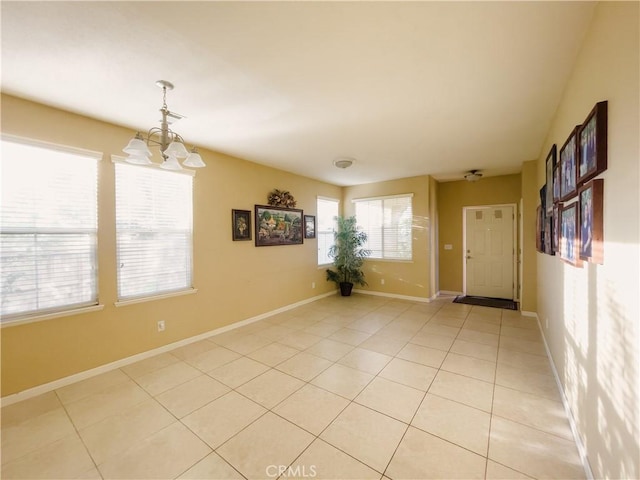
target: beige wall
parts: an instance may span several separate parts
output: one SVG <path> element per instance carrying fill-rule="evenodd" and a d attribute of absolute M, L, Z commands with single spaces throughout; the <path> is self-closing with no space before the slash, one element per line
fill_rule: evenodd
<path fill-rule="evenodd" d="M 640 400 L 639 372 L 640 358 L 639 265 L 640 259 L 639 208 L 639 107 L 640 63 L 639 2 L 602 2 L 597 6 L 594 18 L 556 114 L 542 152 L 546 154 L 553 143 L 561 146 L 575 125 L 582 122 L 597 101 L 608 100 L 608 170 L 601 175 L 604 180 L 604 265 L 586 264 L 580 268 L 569 266 L 556 257 L 537 254 L 538 291 L 537 311 L 557 369 L 595 478 L 640 478 L 639 410 Z M 537 164 L 538 186 L 544 183 L 544 159 L 541 155 Z"/>
<path fill-rule="evenodd" d="M 429 299 L 431 290 L 430 283 L 430 274 L 431 263 L 429 249 L 429 241 L 432 221 L 430 217 L 429 198 L 429 176 L 420 176 L 396 180 L 350 187 L 345 187 L 343 201 L 343 215 L 350 216 L 355 214 L 354 199 L 410 193 L 414 194 L 412 203 L 413 213 L 413 260 L 400 262 L 396 261 L 383 261 L 370 259 L 365 262 L 365 278 L 369 285 L 362 289 L 384 293 Z M 384 286 L 380 283 L 384 279 Z"/>
<path fill-rule="evenodd" d="M 439 183 L 437 197 L 438 208 L 439 274 L 439 291 L 462 292 L 463 286 L 463 207 L 486 205 L 509 204 L 518 204 L 521 197 L 521 174 L 485 178 L 477 182 L 460 181 Z M 444 250 L 444 244 L 452 244 L 452 250 Z"/>
<path fill-rule="evenodd" d="M 537 312 L 537 268 L 536 245 L 536 223 L 537 207 L 540 202 L 539 189 L 537 179 L 537 162 L 533 160 L 523 163 L 521 175 L 522 210 L 520 214 L 522 218 L 522 250 L 520 257 L 522 264 L 522 277 L 520 310 L 524 312 Z"/>
<path fill-rule="evenodd" d="M 306 240 L 303 245 L 255 248 L 253 242 L 232 242 L 230 227 L 232 208 L 253 210 L 255 204 L 266 204 L 268 192 L 276 188 L 290 190 L 305 213 L 316 214 L 316 195 L 341 198 L 342 188 L 234 158 L 202 150 L 201 154 L 208 167 L 198 171 L 194 181 L 194 285 L 199 291 L 194 294 L 115 308 L 116 290 L 114 170 L 110 154 L 122 155 L 121 150 L 134 131 L 8 96 L 2 95 L 2 129 L 5 133 L 97 151 L 105 153 L 99 167 L 99 296 L 103 311 L 2 328 L 2 396 L 7 395 L 186 338 L 334 290 L 335 286 L 325 281 L 324 271 L 317 268 L 317 244 L 315 240 Z M 166 332 L 155 331 L 158 319 L 166 320 Z"/>

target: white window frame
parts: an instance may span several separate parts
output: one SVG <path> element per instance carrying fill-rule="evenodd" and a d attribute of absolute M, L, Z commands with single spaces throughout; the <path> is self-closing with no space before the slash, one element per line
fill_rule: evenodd
<path fill-rule="evenodd" d="M 320 219 L 320 209 L 318 205 L 320 201 L 328 202 L 332 202 L 336 204 L 336 216 L 340 215 L 340 200 L 335 198 L 321 196 L 317 196 L 316 207 L 317 217 L 316 221 L 317 229 L 316 234 L 318 249 L 317 256 L 318 266 L 322 267 L 333 263 L 328 254 L 329 249 L 333 244 L 333 234 L 335 230 L 335 220 L 331 219 L 334 226 L 330 229 L 320 230 L 322 225 L 328 223 L 325 219 Z M 330 241 L 326 241 L 326 236 L 330 236 Z M 326 259 L 326 261 L 321 261 L 322 259 Z M 323 250 L 323 244 L 325 247 Z"/>
<path fill-rule="evenodd" d="M 408 257 L 400 257 L 394 256 L 390 253 L 386 253 L 385 242 L 385 227 L 384 223 L 385 201 L 401 198 L 409 198 L 411 205 L 411 222 L 413 226 L 413 205 L 412 203 L 413 193 L 402 194 L 352 199 L 355 208 L 358 227 L 368 234 L 367 246 L 365 248 L 371 249 L 369 242 L 372 237 L 371 232 L 372 226 L 368 225 L 363 225 L 362 219 L 358 218 L 357 212 L 358 208 L 358 204 L 381 202 L 381 206 L 379 215 L 383 222 L 379 227 L 379 235 L 377 236 L 381 242 L 381 256 L 375 255 L 375 249 L 368 258 L 378 260 L 400 262 L 411 262 L 413 259 L 413 244 L 412 246 L 413 237 L 412 226 L 409 232 L 408 244 L 410 249 Z"/>
<path fill-rule="evenodd" d="M 39 234 L 46 235 L 66 235 L 73 234 L 88 235 L 92 238 L 87 245 L 92 261 L 87 272 L 78 271 L 85 279 L 88 271 L 92 279 L 92 287 L 86 299 L 57 305 L 49 307 L 37 308 L 3 315 L 0 324 L 4 327 L 27 323 L 100 310 L 104 307 L 99 303 L 98 254 L 98 218 L 99 164 L 104 154 L 99 152 L 63 145 L 15 136 L 3 133 L 1 137 L 2 143 L 10 143 L 52 151 L 58 154 L 65 153 L 91 161 L 95 161 L 95 194 L 94 198 L 95 222 L 92 226 L 76 227 L 75 229 L 72 225 L 52 228 L 35 225 L 22 227 L 7 227 L 2 230 L 3 235 Z M 60 198 L 56 194 L 56 199 Z"/>
<path fill-rule="evenodd" d="M 188 232 L 190 238 L 188 242 L 189 251 L 188 253 L 189 261 L 187 275 L 188 273 L 188 281 L 183 285 L 176 288 L 160 289 L 139 294 L 127 295 L 123 295 L 121 286 L 122 278 L 120 272 L 121 259 L 118 224 L 118 203 L 117 194 L 118 182 L 116 173 L 116 242 L 117 278 L 117 299 L 115 306 L 120 307 L 133 304 L 177 296 L 198 293 L 193 284 L 194 279 L 193 256 L 193 182 L 191 185 L 190 209 L 191 214 L 190 225 Z M 159 164 L 145 165 L 133 165 L 127 162 L 122 156 L 111 155 L 112 162 L 116 165 L 121 165 L 134 168 L 151 169 L 163 172 L 168 174 L 185 175 L 195 178 L 195 172 L 192 170 L 169 171 L 160 169 Z M 186 230 L 175 230 L 178 231 L 188 231 Z"/>

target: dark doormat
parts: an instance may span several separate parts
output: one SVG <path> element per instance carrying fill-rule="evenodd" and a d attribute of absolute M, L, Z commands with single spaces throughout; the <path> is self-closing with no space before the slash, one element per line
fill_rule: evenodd
<path fill-rule="evenodd" d="M 517 302 L 508 299 L 490 298 L 486 297 L 466 296 L 458 296 L 452 301 L 455 303 L 467 304 L 472 305 L 516 310 L 518 309 Z"/>

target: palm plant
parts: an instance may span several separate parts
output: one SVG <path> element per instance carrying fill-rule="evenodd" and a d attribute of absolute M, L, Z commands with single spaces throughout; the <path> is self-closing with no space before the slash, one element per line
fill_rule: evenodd
<path fill-rule="evenodd" d="M 356 284 L 363 286 L 367 285 L 362 267 L 365 259 L 371 254 L 371 251 L 365 248 L 367 237 L 366 233 L 357 229 L 356 220 L 355 216 L 347 218 L 336 216 L 337 229 L 334 233 L 334 243 L 330 248 L 328 253 L 329 257 L 333 258 L 333 265 L 335 270 L 328 269 L 326 277 L 327 281 L 332 281 L 339 285 L 343 296 L 349 296 L 353 285 Z"/>

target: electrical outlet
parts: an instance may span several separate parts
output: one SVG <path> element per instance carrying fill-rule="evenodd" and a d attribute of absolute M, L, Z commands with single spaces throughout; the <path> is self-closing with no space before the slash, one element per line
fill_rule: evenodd
<path fill-rule="evenodd" d="M 385 280 L 383 279 L 381 279 L 380 283 L 381 281 L 381 285 L 384 285 L 385 284 Z"/>
<path fill-rule="evenodd" d="M 312 282 L 311 284 L 311 288 L 314 289 L 315 289 L 316 285 L 315 282 Z"/>
<path fill-rule="evenodd" d="M 161 320 L 157 322 L 157 330 L 158 332 L 162 332 L 165 331 L 165 321 L 163 320 Z"/>

